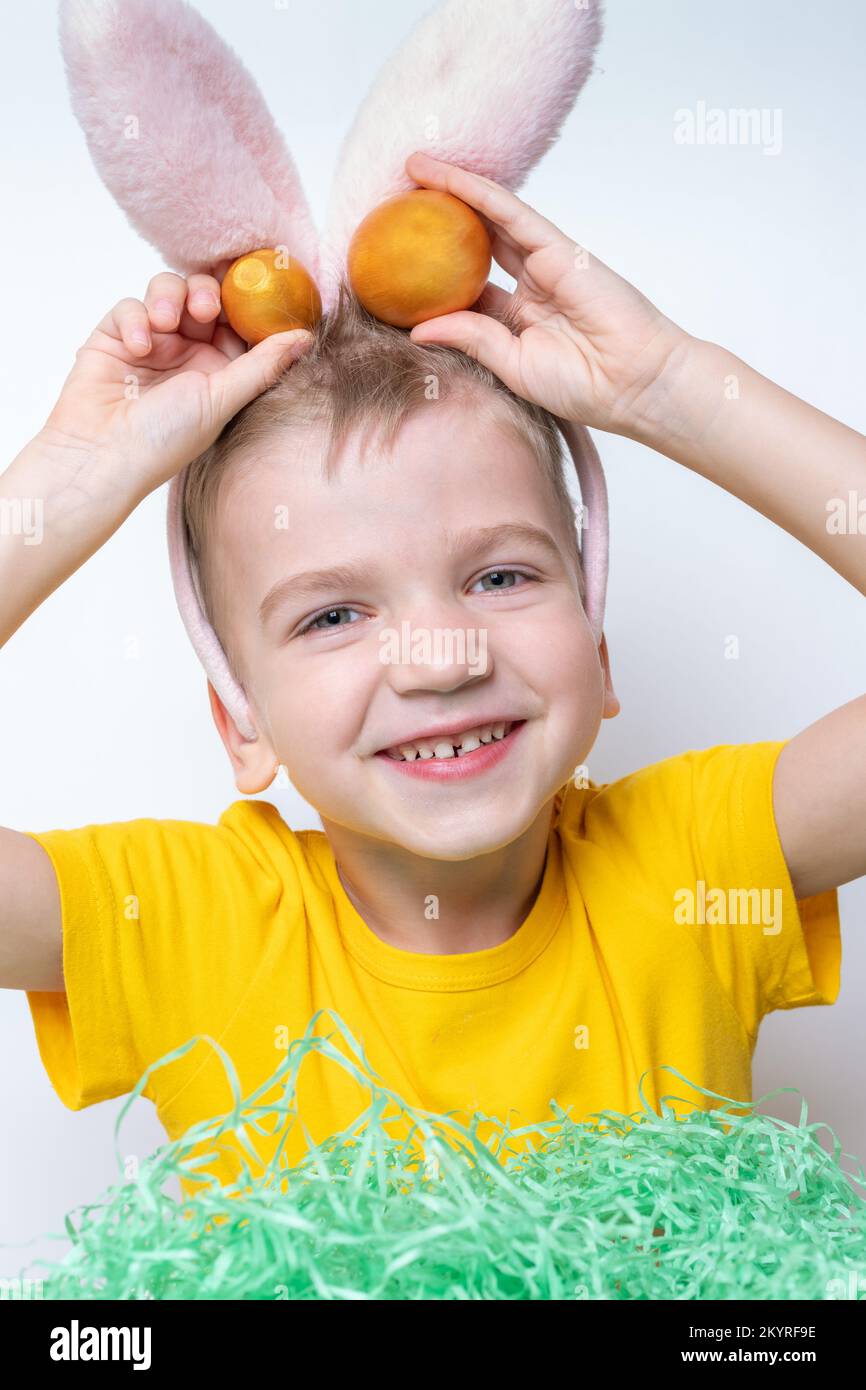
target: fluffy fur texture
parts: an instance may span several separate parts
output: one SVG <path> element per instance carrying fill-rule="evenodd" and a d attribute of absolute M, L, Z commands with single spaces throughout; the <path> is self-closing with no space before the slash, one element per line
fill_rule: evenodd
<path fill-rule="evenodd" d="M 235 54 L 196 11 L 181 0 L 61 0 L 60 39 L 74 109 L 99 174 L 136 229 L 161 252 L 170 267 L 182 273 L 213 271 L 238 255 L 262 246 L 284 245 L 318 279 L 318 239 L 294 163 L 256 85 Z"/>
<path fill-rule="evenodd" d="M 554 142 L 592 66 L 601 31 L 599 0 L 444 0 L 423 18 L 385 65 L 362 105 L 338 157 L 323 242 L 320 246 L 296 169 L 251 76 L 231 50 L 184 0 L 61 0 L 60 32 L 73 106 L 101 178 L 137 228 L 179 272 L 223 273 L 229 259 L 257 247 L 285 245 L 317 280 L 326 313 L 333 303 L 353 230 L 382 199 L 413 186 L 402 165 L 413 148 L 422 149 L 515 189 Z M 256 737 L 244 691 L 234 679 L 216 635 L 202 612 L 180 522 L 181 474 L 168 487 L 168 548 L 178 607 L 193 646 L 217 694 L 245 737 Z M 587 614 L 598 641 L 602 632 L 607 577 L 608 525 L 605 482 L 595 445 L 585 427 L 560 421 L 577 472 L 588 519 L 582 538 Z M 137 120 L 136 139 L 127 138 L 128 117 Z"/>
<path fill-rule="evenodd" d="M 324 233 L 322 261 L 323 302 L 329 303 L 335 281 L 344 267 L 349 240 L 363 217 L 384 199 L 415 186 L 404 170 L 405 158 L 417 148 L 516 190 L 555 140 L 590 70 L 601 31 L 599 7 L 591 0 L 583 7 L 574 0 L 445 0 L 422 19 L 384 65 L 360 108 L 338 156 Z"/>

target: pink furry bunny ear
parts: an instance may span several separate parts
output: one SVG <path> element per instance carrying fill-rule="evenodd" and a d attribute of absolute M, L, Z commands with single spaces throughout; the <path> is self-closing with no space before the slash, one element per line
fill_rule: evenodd
<path fill-rule="evenodd" d="M 100 175 L 137 229 L 181 272 L 218 271 L 230 259 L 261 246 L 286 246 L 318 283 L 326 313 L 333 308 L 351 237 L 361 219 L 386 197 L 415 186 L 403 167 L 410 152 L 419 148 L 515 189 L 555 139 L 589 72 L 600 33 L 600 0 L 447 0 L 423 18 L 381 71 L 342 146 L 334 178 L 322 256 L 297 173 L 257 88 L 239 61 L 204 20 L 182 0 L 61 0 L 61 40 L 74 107 Z M 216 692 L 244 738 L 258 737 L 249 705 L 202 610 L 182 519 L 183 472 L 170 481 L 168 506 L 169 553 L 178 605 L 190 639 Z M 607 576 L 607 510 L 604 480 L 596 448 L 584 426 L 559 421 L 577 469 L 584 511 L 582 540 L 587 616 L 600 642 Z"/>
<path fill-rule="evenodd" d="M 60 0 L 60 37 L 73 107 L 102 180 L 137 229 L 179 273 L 215 272 L 221 263 L 259 247 L 285 245 L 316 280 L 318 276 L 318 238 L 294 163 L 253 79 L 230 48 L 195 10 L 181 0 Z"/>
<path fill-rule="evenodd" d="M 556 139 L 593 65 L 593 55 L 601 34 L 599 0 L 445 0 L 425 16 L 385 63 L 342 145 L 334 175 L 323 240 L 320 291 L 326 308 L 333 300 L 352 235 L 362 219 L 384 199 L 417 186 L 405 171 L 405 159 L 417 149 L 484 176 L 514 191 Z"/>

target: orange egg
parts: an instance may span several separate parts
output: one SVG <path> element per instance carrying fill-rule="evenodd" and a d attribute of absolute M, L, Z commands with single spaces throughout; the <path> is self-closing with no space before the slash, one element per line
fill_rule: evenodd
<path fill-rule="evenodd" d="M 321 299 L 316 285 L 301 263 L 281 250 L 261 249 L 240 256 L 229 266 L 221 285 L 222 304 L 229 323 L 236 333 L 250 345 L 254 345 L 273 334 L 299 328 L 311 329 L 322 315 Z"/>
<path fill-rule="evenodd" d="M 372 315 L 394 326 L 410 328 L 427 319 L 471 306 L 486 286 L 491 265 L 491 247 L 487 230 L 478 215 L 464 201 L 439 190 L 419 188 L 391 197 L 372 210 L 357 227 L 347 253 L 349 281 L 357 298 Z"/>

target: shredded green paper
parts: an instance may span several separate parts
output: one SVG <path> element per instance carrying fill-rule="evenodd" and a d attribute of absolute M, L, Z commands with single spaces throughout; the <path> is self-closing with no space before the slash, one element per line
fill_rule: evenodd
<path fill-rule="evenodd" d="M 414 1109 L 381 1083 L 343 1020 L 332 1010 L 319 1010 L 267 1083 L 244 1099 L 230 1058 L 211 1037 L 198 1036 L 149 1067 L 117 1117 L 115 1149 L 122 1120 L 154 1070 L 179 1058 L 200 1040 L 208 1041 L 223 1059 L 236 1103 L 228 1115 L 196 1125 L 143 1161 L 137 1174 L 65 1219 L 72 1250 L 42 1278 L 46 1299 L 462 1299 L 756 1300 L 858 1298 L 866 1291 L 858 1281 L 866 1267 L 866 1197 L 863 1165 L 850 1175 L 840 1165 L 841 1146 L 830 1126 L 809 1121 L 806 1101 L 795 1087 L 782 1087 L 748 1104 L 702 1089 L 671 1066 L 663 1068 L 718 1105 L 677 1116 L 663 1096 L 656 1114 L 638 1088 L 643 1108 L 629 1116 L 607 1110 L 577 1124 L 553 1101 L 554 1119 L 515 1130 L 497 1118 L 492 1140 L 478 1137 L 479 1112 L 465 1125 L 453 1118 Z M 299 1066 L 313 1049 L 345 1068 L 370 1091 L 370 1104 L 349 1127 L 317 1146 L 310 1138 L 304 1160 L 291 1168 L 280 1160 L 283 1131 L 301 1120 L 294 1101 Z M 230 1187 L 207 1179 L 208 1146 L 230 1131 L 253 1162 Z M 801 1097 L 799 1124 L 758 1112 L 765 1101 L 787 1091 Z M 357 1063 L 314 1029 L 320 1014 L 330 1014 Z M 276 1151 L 264 1169 L 249 1136 L 255 1133 L 278 1136 Z M 172 1175 L 203 1185 L 181 1202 L 161 1190 Z M 400 1140 L 390 1135 L 382 1114 L 391 1102 L 409 1122 Z M 508 1141 L 529 1133 L 517 1155 Z M 833 1141 L 830 1152 L 818 1140 L 822 1131 Z M 278 1101 L 261 1101 L 277 1087 Z"/>

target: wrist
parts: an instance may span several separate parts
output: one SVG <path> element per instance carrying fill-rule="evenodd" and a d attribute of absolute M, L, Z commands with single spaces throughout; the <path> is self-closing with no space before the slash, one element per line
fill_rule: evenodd
<path fill-rule="evenodd" d="M 682 332 L 673 342 L 660 372 L 651 385 L 637 397 L 620 432 L 671 458 L 692 462 L 726 402 L 737 397 L 740 371 L 747 370 L 745 364 L 718 344 Z"/>
<path fill-rule="evenodd" d="M 63 565 L 67 559 L 75 560 L 73 568 L 111 535 L 147 494 L 118 464 L 85 441 L 77 441 L 47 428 L 41 431 L 21 450 L 0 479 L 0 494 L 15 499 L 18 505 L 38 512 L 41 532 L 51 540 L 58 564 Z"/>
<path fill-rule="evenodd" d="M 104 511 L 129 513 L 150 491 L 105 444 L 66 433 L 46 423 L 15 459 L 13 467 L 42 484 L 43 495 L 50 498 L 58 516 L 68 509 L 77 510 L 85 503 L 97 512 Z"/>

